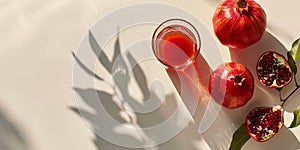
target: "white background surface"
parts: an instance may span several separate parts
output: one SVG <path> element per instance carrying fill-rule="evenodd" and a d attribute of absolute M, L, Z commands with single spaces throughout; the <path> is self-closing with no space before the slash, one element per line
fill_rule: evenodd
<path fill-rule="evenodd" d="M 130 4 L 144 2 L 154 2 L 156 1 L 134 0 L 119 1 L 115 0 L 54 0 L 50 1 L 32 0 L 23 1 L 15 0 L 0 0 L 0 109 L 4 111 L 22 131 L 29 143 L 32 150 L 91 150 L 95 149 L 91 140 L 93 135 L 80 118 L 68 109 L 68 106 L 75 106 L 72 88 L 72 69 L 74 61 L 71 52 L 76 50 L 80 41 L 89 28 L 93 25 L 106 14 L 113 10 Z M 267 14 L 268 20 L 268 30 L 289 49 L 291 44 L 296 38 L 300 37 L 300 33 L 299 29 L 300 23 L 298 19 L 297 12 L 300 1 L 294 0 L 284 1 L 267 1 L 257 0 L 264 8 Z M 206 27 L 212 31 L 211 17 L 218 2 L 213 0 L 199 0 L 195 1 L 175 0 L 164 0 L 159 2 L 166 2 L 170 4 L 178 6 L 188 11 L 199 19 Z M 220 49 L 223 50 L 224 57 L 227 57 L 228 53 L 224 47 L 219 44 Z M 300 128 L 291 130 L 300 138 Z"/>

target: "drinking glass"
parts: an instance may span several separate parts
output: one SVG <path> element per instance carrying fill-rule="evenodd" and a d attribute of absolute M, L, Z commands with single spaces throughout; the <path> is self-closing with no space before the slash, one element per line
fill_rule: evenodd
<path fill-rule="evenodd" d="M 170 19 L 163 22 L 158 26 L 154 32 L 152 39 L 152 48 L 155 55 L 157 59 L 167 67 L 172 68 L 179 69 L 184 68 L 194 62 L 199 53 L 201 45 L 201 42 L 199 34 L 194 26 L 189 22 L 183 19 Z"/>

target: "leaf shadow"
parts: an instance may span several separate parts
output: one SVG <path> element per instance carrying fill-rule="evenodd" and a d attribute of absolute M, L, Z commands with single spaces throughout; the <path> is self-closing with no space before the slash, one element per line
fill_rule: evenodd
<path fill-rule="evenodd" d="M 24 137 L 24 136 L 16 126 L 1 112 L 0 113 L 0 128 L 1 132 L 0 139 L 0 149 L 3 150 L 29 150 L 29 146 L 28 143 Z"/>
<path fill-rule="evenodd" d="M 103 139 L 102 137 L 98 136 L 98 133 L 104 132 L 102 131 L 105 130 L 105 132 L 115 133 L 115 129 L 118 128 L 117 124 L 109 124 L 109 120 L 112 119 L 117 122 L 121 124 L 125 124 L 129 121 L 125 119 L 120 116 L 120 112 L 123 112 L 122 107 L 118 106 L 112 99 L 112 95 L 98 90 L 92 89 L 85 89 L 75 88 L 74 90 L 81 96 L 85 103 L 91 107 L 97 113 L 92 113 L 86 110 L 80 108 L 70 107 L 71 110 L 77 114 L 83 117 L 85 121 L 87 121 L 91 128 L 91 129 L 95 134 L 96 138 L 93 140 L 96 146 L 100 149 L 126 150 L 131 150 L 131 148 L 127 148 L 125 147 L 119 146 L 110 142 L 109 143 L 109 139 Z M 140 141 L 136 138 L 130 135 L 124 134 L 119 134 L 118 137 L 124 140 L 125 138 L 127 142 L 138 142 L 142 143 L 142 141 Z M 101 103 L 103 107 L 103 108 L 98 104 Z M 104 113 L 109 113 L 106 115 L 102 114 Z M 145 150 L 143 149 L 135 149 L 138 150 Z M 117 134 L 112 134 L 112 136 L 116 135 Z M 109 116 L 109 118 L 106 117 Z"/>
<path fill-rule="evenodd" d="M 134 66 L 133 71 L 134 77 L 138 82 L 137 81 L 138 86 L 139 86 L 144 98 L 142 99 L 146 100 L 149 99 L 151 95 L 150 94 L 149 88 L 148 87 L 148 83 L 146 82 L 146 78 L 144 72 L 143 72 L 141 67 L 138 65 L 136 64 L 138 64 L 130 53 L 129 54 L 128 52 L 127 57 L 129 61 L 131 66 Z"/>
<path fill-rule="evenodd" d="M 112 72 L 112 68 L 115 61 L 120 55 L 121 52 L 119 40 L 119 35 L 117 35 L 117 39 L 115 43 L 114 50 L 113 60 L 111 62 L 108 57 L 104 52 L 103 50 L 98 43 L 93 34 L 90 30 L 89 32 L 89 43 L 91 47 L 91 48 L 96 56 L 98 56 L 98 61 L 104 66 L 106 70 L 110 73 Z"/>
<path fill-rule="evenodd" d="M 127 143 L 136 143 L 140 145 L 144 144 L 145 145 L 152 141 L 152 137 L 156 137 L 155 133 L 149 133 L 143 130 L 135 136 L 127 133 L 116 133 L 117 126 L 110 124 L 105 121 L 105 115 L 104 111 L 108 113 L 106 114 L 121 125 L 138 125 L 136 127 L 141 129 L 155 126 L 162 123 L 172 116 L 178 107 L 178 103 L 175 101 L 176 97 L 174 94 L 166 94 L 163 100 L 159 98 L 156 92 L 150 89 L 147 82 L 147 78 L 143 70 L 139 64 L 130 53 L 122 56 L 119 36 L 118 34 L 114 46 L 114 52 L 112 60 L 110 60 L 98 43 L 91 30 L 88 35 L 89 39 L 89 43 L 94 54 L 97 56 L 100 63 L 111 74 L 114 84 L 113 89 L 114 93 L 111 94 L 103 91 L 91 88 L 85 89 L 75 87 L 74 90 L 81 98 L 86 105 L 93 110 L 92 112 L 81 108 L 69 107 L 75 113 L 82 116 L 82 118 L 88 122 L 92 130 L 97 131 L 106 130 L 106 132 L 110 132 L 122 140 L 126 139 Z M 192 150 L 196 150 L 195 146 L 193 142 L 200 139 L 199 135 L 195 131 L 197 126 L 193 124 L 189 124 L 177 136 L 159 145 L 148 148 L 129 148 L 115 144 L 117 143 L 111 143 L 109 139 L 105 139 L 95 133 L 96 138 L 93 140 L 98 149 L 123 150 L 170 150 L 168 149 L 177 150 L 187 149 Z M 129 81 L 134 79 L 142 95 L 141 102 L 129 93 Z M 137 108 L 140 110 L 147 109 L 147 103 L 160 104 L 153 111 L 145 113 L 141 112 L 131 112 Z M 75 58 L 81 68 L 94 77 L 94 73 L 87 69 L 81 61 L 74 55 Z M 133 78 L 131 78 L 128 68 L 125 62 L 125 55 L 132 69 Z"/>
<path fill-rule="evenodd" d="M 140 127 L 143 128 L 153 127 L 154 126 L 162 123 L 172 116 L 178 107 L 178 103 L 175 100 L 176 98 L 174 94 L 166 95 L 166 96 L 163 102 L 159 107 L 152 111 L 147 113 L 143 113 L 137 112 L 135 114 L 136 120 Z M 159 103 L 159 99 L 155 92 L 151 91 L 148 87 L 146 76 L 139 64 L 133 57 L 129 52 L 126 56 L 130 64 L 133 69 L 133 75 L 137 83 L 137 84 L 141 91 L 143 96 L 142 101 L 145 102 L 141 104 L 137 103 L 131 103 L 135 101 L 134 100 L 127 91 L 120 89 L 121 92 L 127 103 L 132 106 L 136 105 L 136 106 L 141 108 L 146 107 L 142 104 L 146 104 L 149 101 Z M 187 149 L 191 150 L 196 149 L 192 142 L 196 139 L 197 135 L 194 129 L 193 131 L 190 124 L 188 128 L 187 126 L 180 134 L 166 142 L 161 144 L 156 147 L 161 150 L 170 150 L 168 149 L 177 150 Z M 124 79 L 124 77 L 118 77 L 114 76 L 118 88 L 126 85 L 126 89 L 128 89 L 127 85 L 127 80 L 123 81 L 119 79 Z M 159 136 L 153 133 L 149 133 L 145 131 L 148 136 L 152 137 Z M 118 62 L 118 59 L 115 60 Z M 137 108 L 132 109 L 136 110 Z"/>
<path fill-rule="evenodd" d="M 94 77 L 99 80 L 102 81 L 103 81 L 103 78 L 102 78 L 89 69 L 88 67 L 84 65 L 84 63 L 80 61 L 80 60 L 73 51 L 72 54 L 72 55 L 78 64 L 87 74 L 92 76 L 93 77 Z"/>
<path fill-rule="evenodd" d="M 120 117 L 119 113 L 122 109 L 113 101 L 113 95 L 110 94 L 105 92 L 93 89 L 88 89 L 74 88 L 74 89 L 80 96 L 89 107 L 94 108 L 92 109 L 96 111 L 96 114 L 92 114 L 84 110 L 80 109 L 78 109 L 80 113 L 86 119 L 93 122 L 91 123 L 94 125 L 100 124 L 102 123 L 101 121 L 102 111 L 99 111 L 104 108 L 106 111 L 110 116 L 111 117 L 118 122 L 123 123 L 127 122 L 122 118 Z M 103 107 L 103 108 L 99 104 L 101 103 Z M 79 112 L 78 111 L 74 111 L 77 112 Z"/>
<path fill-rule="evenodd" d="M 94 88 L 84 89 L 75 87 L 74 90 L 82 99 L 86 105 L 93 109 L 93 113 L 82 108 L 69 107 L 75 113 L 82 116 L 83 119 L 87 121 L 90 128 L 94 131 L 96 138 L 94 141 L 96 146 L 100 149 L 101 146 L 106 147 L 110 147 L 110 149 L 127 149 L 127 148 L 110 143 L 108 139 L 104 139 L 97 135 L 98 131 L 103 131 L 100 129 L 104 128 L 109 132 L 113 133 L 117 132 L 114 130 L 118 127 L 114 124 L 109 124 L 104 120 L 108 119 L 112 119 L 118 123 L 121 124 L 131 123 L 133 120 L 131 114 L 125 112 L 123 104 L 113 98 L 117 95 L 111 94 L 100 90 L 92 89 Z M 111 62 L 108 57 L 99 45 L 91 31 L 89 31 L 89 43 L 91 48 L 94 53 L 98 58 L 98 60 L 107 71 L 112 75 L 112 69 L 114 65 L 117 58 L 120 58 L 119 63 L 116 67 L 122 70 L 126 70 L 124 74 L 116 74 L 113 76 L 126 82 L 128 78 L 125 63 L 120 53 L 120 46 L 119 39 L 118 35 L 115 43 L 113 60 Z M 103 79 L 90 70 L 73 54 L 74 57 L 79 66 L 87 73 L 93 77 L 103 80 Z M 118 135 L 123 139 L 125 139 L 129 142 L 144 142 L 129 135 L 123 134 Z M 128 82 L 125 84 L 121 84 L 120 87 L 122 93 L 127 93 L 127 88 Z M 109 116 L 109 118 L 106 117 Z"/>

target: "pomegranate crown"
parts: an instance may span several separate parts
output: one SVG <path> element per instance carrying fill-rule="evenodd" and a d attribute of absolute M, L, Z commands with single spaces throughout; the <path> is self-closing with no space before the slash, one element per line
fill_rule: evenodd
<path fill-rule="evenodd" d="M 249 8 L 249 4 L 248 4 L 247 0 L 235 0 L 236 2 L 236 9 L 237 7 L 241 16 L 247 12 L 248 12 Z"/>

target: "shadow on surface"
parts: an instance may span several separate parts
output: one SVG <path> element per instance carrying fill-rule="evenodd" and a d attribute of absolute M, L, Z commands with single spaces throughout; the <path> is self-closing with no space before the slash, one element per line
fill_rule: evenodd
<path fill-rule="evenodd" d="M 3 150 L 29 150 L 29 147 L 26 141 L 23 136 L 14 124 L 10 122 L 8 118 L 1 112 L 0 113 L 0 132 L 1 130 L 0 139 L 0 149 Z"/>
<path fill-rule="evenodd" d="M 116 136 L 129 144 L 143 145 L 146 147 L 151 143 L 153 143 L 153 138 L 159 136 L 158 133 L 149 133 L 142 129 L 152 127 L 162 123 L 172 116 L 177 108 L 178 103 L 174 94 L 167 94 L 163 100 L 159 98 L 156 92 L 150 89 L 145 74 L 140 66 L 130 53 L 126 55 L 122 55 L 120 46 L 119 35 L 117 37 L 114 47 L 114 53 L 111 61 L 101 48 L 92 33 L 93 32 L 89 32 L 89 43 L 93 52 L 98 58 L 99 61 L 107 71 L 111 74 L 114 85 L 113 86 L 114 93 L 111 94 L 103 91 L 91 88 L 85 89 L 75 87 L 74 90 L 82 99 L 86 105 L 87 105 L 94 110 L 91 112 L 82 108 L 71 107 L 70 109 L 79 115 L 81 115 L 96 136 L 94 142 L 99 150 L 170 150 L 180 150 L 184 149 L 193 150 L 197 149 L 194 143 L 200 139 L 200 136 L 195 132 L 197 128 L 194 124 L 189 124 L 175 137 L 161 144 L 146 148 L 129 148 L 112 143 L 108 139 L 104 139 L 101 135 L 97 135 L 97 131 L 103 131 L 112 133 L 112 136 Z M 141 91 L 142 97 L 139 101 L 129 93 L 129 80 L 136 80 L 137 86 Z M 97 79 L 101 82 L 103 79 L 90 70 L 74 55 L 74 57 L 79 66 L 88 74 Z M 155 104 L 161 104 L 155 110 L 146 113 L 140 112 L 134 112 L 131 110 L 136 110 L 135 106 L 141 110 L 146 109 L 147 102 L 152 102 Z M 107 115 L 119 124 L 119 126 L 105 122 Z M 128 127 L 140 129 L 140 132 L 134 133 L 130 132 L 124 127 Z M 133 68 L 131 77 L 124 59 L 128 59 L 129 65 Z M 160 131 L 161 134 L 165 131 Z"/>

